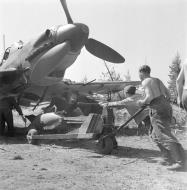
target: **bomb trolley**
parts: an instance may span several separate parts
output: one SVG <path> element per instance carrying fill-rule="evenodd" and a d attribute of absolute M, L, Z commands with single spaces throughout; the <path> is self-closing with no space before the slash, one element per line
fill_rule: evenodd
<path fill-rule="evenodd" d="M 104 124 L 104 127 L 102 133 L 99 138 L 98 143 L 99 148 L 102 153 L 105 154 L 110 154 L 112 152 L 113 148 L 116 148 L 117 146 L 116 136 L 119 131 L 123 128 L 127 126 L 127 124 L 131 121 L 145 109 L 149 105 L 144 105 L 136 112 L 123 124 L 117 128 L 113 128 L 115 127 L 111 124 Z M 108 117 L 111 123 L 110 114 L 111 116 L 110 112 L 111 112 L 109 109 L 111 108 L 108 108 Z"/>
<path fill-rule="evenodd" d="M 132 116 L 122 125 L 120 126 L 116 129 L 114 126 L 114 118 L 113 109 L 107 107 L 107 115 L 103 116 L 99 114 L 89 114 L 88 116 L 68 117 L 62 117 L 62 119 L 60 123 L 56 122 L 52 122 L 50 125 L 46 126 L 39 126 L 41 127 L 36 129 L 33 128 L 28 131 L 27 138 L 29 144 L 38 144 L 38 141 L 43 140 L 59 140 L 57 139 L 66 140 L 84 139 L 89 140 L 98 140 L 97 147 L 100 153 L 105 154 L 109 154 L 111 153 L 113 149 L 117 147 L 116 134 L 140 113 L 144 110 L 146 106 L 144 106 L 139 110 Z M 61 130 L 60 133 L 56 133 L 56 132 L 51 134 L 51 128 L 55 129 L 57 125 L 59 129 L 59 123 L 61 129 L 65 129 L 65 131 Z"/>

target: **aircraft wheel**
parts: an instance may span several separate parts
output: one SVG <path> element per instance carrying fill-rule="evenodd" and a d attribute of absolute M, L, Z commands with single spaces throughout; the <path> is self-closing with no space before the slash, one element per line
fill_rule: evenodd
<path fill-rule="evenodd" d="M 107 137 L 103 139 L 101 138 L 98 143 L 98 148 L 100 153 L 105 154 L 111 154 L 112 151 L 114 146 L 113 141 L 114 140 L 110 137 Z"/>
<path fill-rule="evenodd" d="M 27 137 L 28 143 L 31 144 L 35 145 L 38 144 L 38 140 L 37 139 L 33 139 L 32 137 L 33 135 L 37 135 L 38 133 L 39 132 L 35 129 L 30 129 L 28 132 Z"/>

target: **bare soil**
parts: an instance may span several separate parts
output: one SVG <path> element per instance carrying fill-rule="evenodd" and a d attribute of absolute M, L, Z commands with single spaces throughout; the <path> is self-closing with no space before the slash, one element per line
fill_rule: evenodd
<path fill-rule="evenodd" d="M 185 167 L 183 171 L 169 171 L 166 166 L 160 165 L 161 155 L 158 149 L 148 136 L 136 136 L 130 131 L 128 133 L 135 136 L 125 136 L 123 130 L 117 138 L 119 146 L 118 149 L 114 149 L 111 155 L 103 155 L 99 153 L 96 145 L 96 141 L 92 140 L 59 141 L 41 141 L 39 145 L 29 145 L 24 135 L 11 138 L 5 137 L 0 137 L 0 190 L 71 190 L 110 190 L 165 190 L 187 190 L 187 167 Z M 175 130 L 177 138 L 178 138 L 187 153 L 187 127 L 183 127 L 181 131 L 177 129 Z M 22 127 L 21 131 L 23 132 L 24 123 L 16 113 L 14 113 L 15 123 L 16 126 Z M 23 111 L 26 113 L 32 113 L 32 111 L 28 109 Z M 34 113 L 40 113 L 37 109 Z"/>
<path fill-rule="evenodd" d="M 187 170 L 185 169 L 179 172 L 167 170 L 167 166 L 161 166 L 158 162 L 161 158 L 160 152 L 148 136 L 120 136 L 116 138 L 119 144 L 118 150 L 113 150 L 112 155 L 105 155 L 99 154 L 95 141 L 91 140 L 89 141 L 83 140 L 67 142 L 68 141 L 55 141 L 41 142 L 40 145 L 30 145 L 23 136 L 13 137 L 15 138 L 0 137 L 0 190 L 7 190 L 64 190 L 68 189 L 79 190 L 93 190 L 97 189 L 101 190 L 105 189 L 118 190 L 136 190 L 183 190 L 187 189 Z M 187 133 L 178 131 L 177 136 L 184 147 L 187 151 Z"/>

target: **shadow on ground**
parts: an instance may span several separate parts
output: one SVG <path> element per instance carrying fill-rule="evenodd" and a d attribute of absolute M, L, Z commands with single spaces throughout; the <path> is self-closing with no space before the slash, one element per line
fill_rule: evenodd
<path fill-rule="evenodd" d="M 0 145 L 3 144 L 27 144 L 28 143 L 26 137 L 24 136 L 17 135 L 19 136 L 15 135 L 17 136 L 13 137 L 0 136 Z"/>
<path fill-rule="evenodd" d="M 117 149 L 113 149 L 112 153 L 109 155 L 105 155 L 101 154 L 96 141 L 92 140 L 82 140 L 66 141 L 60 140 L 54 141 L 50 140 L 52 141 L 43 141 L 40 143 L 45 144 L 50 144 L 54 146 L 54 145 L 59 147 L 62 146 L 69 149 L 85 149 L 90 151 L 91 152 L 99 154 L 97 155 L 93 155 L 93 158 L 97 157 L 98 158 L 102 158 L 106 156 L 111 156 L 121 158 L 133 158 L 142 159 L 146 161 L 151 163 L 155 163 L 156 162 L 155 159 L 156 158 L 161 156 L 160 152 L 156 150 L 147 149 L 143 148 L 137 148 L 120 146 L 119 145 Z M 88 157 L 92 158 L 92 156 L 90 156 Z"/>
<path fill-rule="evenodd" d="M 91 152 L 97 153 L 99 155 L 97 155 L 90 156 L 90 158 L 94 157 L 101 158 L 102 158 L 107 155 L 105 155 L 101 154 L 97 145 L 97 142 L 94 140 L 79 140 L 75 139 L 77 140 L 46 140 L 38 141 L 38 145 L 32 145 L 34 146 L 51 145 L 51 148 L 55 147 L 55 146 L 60 149 L 61 147 L 69 149 L 85 149 Z M 120 158 L 134 158 L 143 160 L 150 163 L 155 163 L 157 162 L 157 158 L 161 157 L 161 155 L 160 151 L 156 150 L 149 149 L 143 148 L 128 147 L 122 146 L 118 146 L 118 148 L 113 150 L 111 154 L 106 156 L 112 156 Z M 0 137 L 0 144 L 28 144 L 27 140 L 25 135 L 21 134 L 15 136 L 17 137 Z M 186 157 L 187 159 L 187 150 L 185 150 Z"/>

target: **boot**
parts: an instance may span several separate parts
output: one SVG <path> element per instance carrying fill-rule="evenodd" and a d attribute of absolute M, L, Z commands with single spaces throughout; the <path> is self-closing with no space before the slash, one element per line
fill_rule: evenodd
<path fill-rule="evenodd" d="M 184 154 L 185 154 L 181 144 L 179 143 L 172 143 L 170 144 L 170 148 L 169 152 L 174 162 L 170 167 L 167 168 L 170 170 L 180 170 L 184 168 L 185 162 Z"/>
<path fill-rule="evenodd" d="M 162 161 L 159 162 L 161 165 L 168 166 L 173 164 L 173 160 L 170 154 L 169 150 L 166 149 L 161 143 L 157 143 L 157 145 L 159 148 L 161 152 L 162 156 Z"/>
<path fill-rule="evenodd" d="M 178 171 L 183 169 L 183 164 L 179 162 L 177 162 L 173 164 L 166 169 L 171 170 Z"/>

